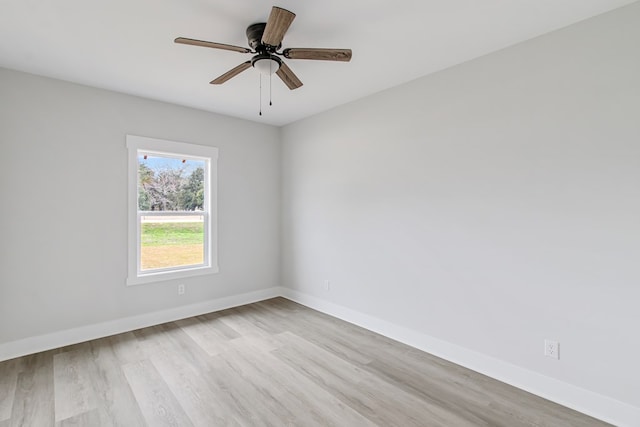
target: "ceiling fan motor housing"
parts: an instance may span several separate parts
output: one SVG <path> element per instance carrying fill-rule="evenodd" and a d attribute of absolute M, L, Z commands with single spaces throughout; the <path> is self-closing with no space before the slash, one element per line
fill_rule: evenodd
<path fill-rule="evenodd" d="M 274 52 L 278 50 L 282 45 L 274 46 L 266 45 L 262 43 L 262 39 L 266 25 L 266 23 L 257 23 L 249 26 L 246 31 L 249 46 L 257 52 L 259 53 L 268 52 Z"/>
<path fill-rule="evenodd" d="M 280 67 L 282 63 L 281 59 L 274 54 L 282 45 L 272 46 L 262 43 L 262 39 L 266 25 L 266 23 L 257 23 L 249 26 L 246 31 L 249 46 L 257 53 L 251 60 L 251 65 L 262 73 L 267 75 L 276 72 Z"/>

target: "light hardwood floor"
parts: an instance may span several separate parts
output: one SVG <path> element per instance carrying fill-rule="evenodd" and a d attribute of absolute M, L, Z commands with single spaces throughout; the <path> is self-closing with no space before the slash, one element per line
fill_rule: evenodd
<path fill-rule="evenodd" d="M 606 424 L 423 352 L 281 298 L 262 302 L 23 357 L 0 363 L 0 426 L 232 426 L 510 426 L 602 426 Z"/>

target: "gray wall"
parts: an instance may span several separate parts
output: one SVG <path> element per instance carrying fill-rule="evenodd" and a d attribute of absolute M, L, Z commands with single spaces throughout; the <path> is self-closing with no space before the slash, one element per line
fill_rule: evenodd
<path fill-rule="evenodd" d="M 283 128 L 283 279 L 285 286 L 636 406 L 640 406 L 638 326 L 640 322 L 640 55 L 640 3 L 613 12 L 355 102 Z M 543 357 L 543 339 L 560 341 L 560 361 Z M 329 293 L 322 288 L 325 278 L 332 282 Z"/>
<path fill-rule="evenodd" d="M 0 343 L 253 291 L 279 285 L 280 147 L 277 128 L 102 90 L 0 69 L 0 294 Z M 188 287 L 185 296 L 177 297 L 176 281 L 127 287 L 127 154 L 124 136 L 131 134 L 219 147 L 218 241 L 220 274 L 179 280 Z"/>

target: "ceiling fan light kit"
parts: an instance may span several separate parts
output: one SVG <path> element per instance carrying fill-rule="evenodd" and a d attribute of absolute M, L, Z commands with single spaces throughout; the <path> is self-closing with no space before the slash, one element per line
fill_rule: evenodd
<path fill-rule="evenodd" d="M 267 76 L 275 73 L 279 70 L 282 60 L 275 55 L 267 54 L 260 54 L 253 57 L 251 61 L 252 66 L 262 74 Z"/>
<path fill-rule="evenodd" d="M 280 51 L 284 36 L 296 16 L 293 12 L 274 6 L 266 23 L 258 23 L 250 25 L 246 30 L 246 34 L 250 48 L 180 37 L 175 39 L 176 43 L 226 50 L 242 53 L 250 53 L 254 55 L 251 59 L 233 68 L 210 82 L 215 85 L 222 84 L 251 67 L 257 69 L 261 74 L 269 76 L 275 73 L 289 89 L 294 90 L 304 85 L 300 80 L 280 57 L 295 60 L 299 59 L 337 61 L 347 62 L 351 60 L 352 53 L 350 49 L 289 48 Z"/>

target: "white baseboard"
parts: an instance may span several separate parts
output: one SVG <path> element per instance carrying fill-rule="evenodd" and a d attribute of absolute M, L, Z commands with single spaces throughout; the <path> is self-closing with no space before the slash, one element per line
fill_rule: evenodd
<path fill-rule="evenodd" d="M 380 334 L 488 376 L 539 396 L 617 426 L 640 426 L 640 408 L 619 401 L 611 398 L 552 378 L 456 345 L 357 311 L 288 288 L 282 288 L 282 296 L 298 303 Z"/>
<path fill-rule="evenodd" d="M 283 293 L 280 287 L 271 288 L 217 299 L 155 312 L 94 324 L 0 344 L 0 361 L 87 341 L 155 325 L 247 304 L 279 296 Z"/>

